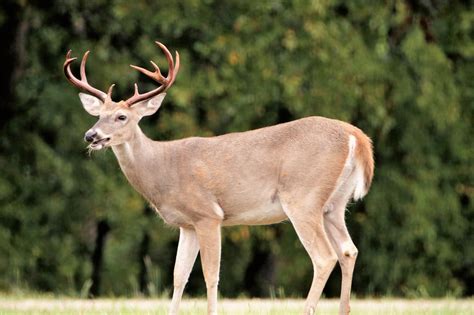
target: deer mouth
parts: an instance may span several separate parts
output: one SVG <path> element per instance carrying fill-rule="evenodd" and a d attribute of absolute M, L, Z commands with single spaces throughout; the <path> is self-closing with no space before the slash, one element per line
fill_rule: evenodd
<path fill-rule="evenodd" d="M 105 147 L 106 147 L 110 140 L 110 137 L 106 137 L 101 139 L 95 140 L 89 145 L 89 148 L 95 150 L 99 150 Z"/>

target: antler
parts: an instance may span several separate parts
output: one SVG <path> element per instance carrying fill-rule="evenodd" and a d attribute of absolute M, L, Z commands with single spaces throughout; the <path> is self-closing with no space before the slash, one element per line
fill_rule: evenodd
<path fill-rule="evenodd" d="M 160 86 L 153 90 L 142 94 L 138 93 L 138 86 L 135 82 L 134 87 L 134 95 L 125 101 L 125 102 L 129 107 L 136 103 L 150 98 L 163 92 L 167 90 L 174 82 L 177 74 L 179 70 L 180 62 L 179 55 L 176 51 L 176 66 L 174 62 L 171 54 L 165 45 L 157 41 L 155 43 L 161 48 L 165 55 L 168 62 L 169 68 L 167 77 L 163 76 L 158 66 L 152 61 L 150 61 L 155 70 L 153 72 L 148 70 L 144 68 L 133 65 L 130 66 L 161 84 Z"/>
<path fill-rule="evenodd" d="M 174 82 L 180 66 L 180 61 L 178 52 L 176 52 L 176 65 L 174 62 L 171 54 L 167 48 L 160 42 L 156 41 L 155 43 L 163 50 L 169 65 L 169 69 L 167 77 L 163 76 L 158 66 L 152 61 L 150 61 L 156 71 L 152 71 L 137 66 L 131 65 L 131 67 L 141 72 L 161 84 L 160 86 L 153 90 L 142 94 L 139 93 L 137 83 L 134 84 L 134 95 L 125 101 L 125 102 L 129 107 L 136 103 L 150 98 L 167 90 Z M 73 85 L 98 98 L 104 102 L 107 98 L 111 99 L 112 90 L 114 86 L 112 84 L 106 93 L 91 86 L 87 80 L 85 69 L 89 51 L 86 51 L 82 59 L 80 69 L 80 79 L 75 77 L 72 72 L 70 66 L 77 58 L 71 58 L 71 50 L 69 50 L 66 56 L 66 59 L 63 66 L 66 77 Z"/>
<path fill-rule="evenodd" d="M 113 85 L 109 88 L 109 90 L 107 94 L 104 92 L 93 87 L 88 83 L 86 75 L 85 68 L 89 52 L 90 51 L 86 51 L 82 59 L 80 69 L 80 79 L 78 79 L 73 75 L 70 67 L 71 63 L 78 58 L 71 58 L 71 50 L 69 50 L 66 56 L 66 59 L 63 66 L 64 72 L 68 80 L 75 86 L 96 97 L 105 102 L 106 98 L 111 96 Z"/>

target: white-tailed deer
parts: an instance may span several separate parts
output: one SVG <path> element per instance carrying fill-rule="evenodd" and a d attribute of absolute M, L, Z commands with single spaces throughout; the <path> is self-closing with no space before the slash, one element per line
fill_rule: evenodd
<path fill-rule="evenodd" d="M 141 118 L 156 113 L 165 97 L 165 91 L 173 84 L 179 69 L 179 56 L 176 52 L 176 65 L 168 48 L 157 42 L 165 54 L 169 65 L 168 76 L 164 77 L 153 62 L 154 72 L 138 67 L 133 67 L 159 83 L 159 87 L 142 95 L 135 84 L 135 94 L 125 101 L 114 102 L 111 97 L 113 84 L 106 94 L 88 84 L 85 71 L 88 51 L 82 59 L 79 80 L 73 75 L 70 66 L 75 59 L 68 52 L 64 66 L 65 75 L 71 83 L 85 92 L 79 95 L 85 110 L 92 115 L 100 117 L 98 121 L 84 136 L 91 150 L 112 147 L 122 170 L 132 186 L 150 202 L 165 222 L 181 229 L 174 272 L 174 290 L 169 314 L 177 314 L 183 291 L 198 253 L 200 252 L 207 291 L 208 314 L 216 314 L 221 250 L 221 230 L 222 226 L 274 224 L 289 219 L 313 263 L 314 274 L 303 314 L 313 314 L 325 284 L 338 260 L 342 271 L 340 314 L 346 314 L 350 312 L 349 302 L 353 271 L 358 251 L 350 238 L 344 219 L 346 205 L 350 199 L 358 200 L 365 196 L 371 184 L 374 166 L 370 139 L 360 129 L 341 121 L 319 117 L 310 117 L 261 129 L 206 138 L 196 137 L 164 142 L 153 141 L 144 135 L 138 125 Z"/>

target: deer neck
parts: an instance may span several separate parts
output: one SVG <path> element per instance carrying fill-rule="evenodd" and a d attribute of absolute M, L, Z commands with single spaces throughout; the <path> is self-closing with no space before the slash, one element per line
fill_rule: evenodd
<path fill-rule="evenodd" d="M 134 187 L 136 189 L 148 199 L 150 192 L 147 183 L 150 183 L 150 176 L 157 178 L 157 173 L 163 169 L 163 149 L 159 142 L 149 139 L 141 130 L 137 125 L 136 129 L 131 139 L 123 144 L 112 146 L 112 149 L 116 157 L 123 172 L 129 181 Z M 154 174 L 149 173 L 152 169 Z"/>
<path fill-rule="evenodd" d="M 143 162 L 144 157 L 149 143 L 153 141 L 146 136 L 141 130 L 137 125 L 130 140 L 121 144 L 112 146 L 112 149 L 121 167 L 127 169 L 136 167 L 138 163 Z"/>

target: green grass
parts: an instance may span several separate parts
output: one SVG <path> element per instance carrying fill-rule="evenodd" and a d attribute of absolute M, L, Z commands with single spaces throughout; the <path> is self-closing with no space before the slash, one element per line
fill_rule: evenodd
<path fill-rule="evenodd" d="M 21 298 L 8 296 L 0 297 L 0 314 L 57 314 L 61 315 L 70 314 L 95 314 L 99 315 L 116 314 L 167 314 L 169 300 L 157 299 L 108 299 L 86 300 L 79 299 L 43 297 Z M 362 299 L 351 301 L 351 315 L 373 315 L 378 314 L 389 315 L 409 314 L 424 315 L 451 315 L 474 314 L 474 299 L 468 299 L 458 300 L 454 299 L 412 300 L 392 299 Z M 281 315 L 302 314 L 304 301 L 295 299 L 273 300 L 243 299 L 233 300 L 219 300 L 219 315 L 248 315 L 252 314 L 267 315 Z M 181 305 L 181 315 L 206 314 L 206 301 L 201 299 L 184 299 Z M 338 308 L 338 300 L 330 300 L 324 299 L 319 303 L 317 314 L 337 314 Z"/>

